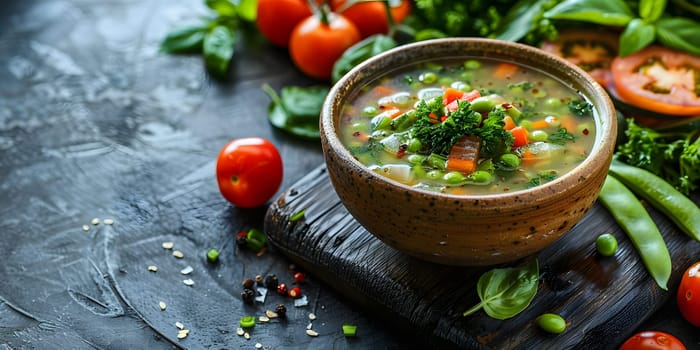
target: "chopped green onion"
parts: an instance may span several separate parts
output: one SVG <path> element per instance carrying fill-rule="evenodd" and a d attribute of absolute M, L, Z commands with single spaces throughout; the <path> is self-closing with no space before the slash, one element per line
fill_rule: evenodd
<path fill-rule="evenodd" d="M 252 251 L 257 252 L 261 250 L 266 244 L 266 238 L 265 234 L 261 231 L 256 229 L 252 229 L 248 231 L 246 238 L 246 247 Z"/>
<path fill-rule="evenodd" d="M 206 254 L 207 260 L 211 263 L 216 263 L 218 260 L 219 256 L 219 252 L 216 248 L 212 248 L 208 250 Z"/>
<path fill-rule="evenodd" d="M 255 326 L 255 316 L 245 316 L 241 318 L 239 323 L 242 328 L 250 328 L 254 326 Z"/>
<path fill-rule="evenodd" d="M 289 219 L 290 222 L 294 222 L 304 218 L 305 214 L 305 209 L 303 209 L 293 214 Z"/>
<path fill-rule="evenodd" d="M 346 337 L 352 337 L 356 336 L 357 325 L 345 324 L 342 325 L 343 335 Z"/>

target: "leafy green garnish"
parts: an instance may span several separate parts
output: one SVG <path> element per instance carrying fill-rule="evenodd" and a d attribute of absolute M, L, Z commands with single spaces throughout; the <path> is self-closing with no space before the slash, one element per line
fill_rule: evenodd
<path fill-rule="evenodd" d="M 481 302 L 463 313 L 463 316 L 467 316 L 483 308 L 487 315 L 496 319 L 502 320 L 514 317 L 525 309 L 531 302 L 534 298 L 538 289 L 539 277 L 539 267 L 537 259 L 532 259 L 525 266 L 510 268 L 501 268 L 493 269 L 480 276 L 477 285 L 477 291 Z"/>
<path fill-rule="evenodd" d="M 574 114 L 578 116 L 589 116 L 592 112 L 592 105 L 584 100 L 580 99 L 577 99 L 569 101 L 568 106 L 569 110 Z"/>
<path fill-rule="evenodd" d="M 287 86 L 282 88 L 279 94 L 271 87 L 265 83 L 263 90 L 270 96 L 271 100 L 268 110 L 268 119 L 273 126 L 286 131 L 296 136 L 309 139 L 317 139 L 320 137 L 319 125 L 319 119 L 321 107 L 328 92 L 329 88 L 325 86 L 311 86 L 307 87 L 293 86 Z"/>
<path fill-rule="evenodd" d="M 557 178 L 557 173 L 555 172 L 539 172 L 536 176 L 530 179 L 526 185 L 527 189 L 528 188 L 536 187 L 542 184 L 553 180 Z"/>
<path fill-rule="evenodd" d="M 547 139 L 550 143 L 561 145 L 565 145 L 565 142 L 569 141 L 573 142 L 575 139 L 574 135 L 568 132 L 567 129 L 562 127 L 558 129 L 555 133 L 548 136 Z"/>
<path fill-rule="evenodd" d="M 645 169 L 661 177 L 681 192 L 687 195 L 692 191 L 700 187 L 700 138 L 698 138 L 699 129 L 690 127 L 668 131 L 659 131 L 638 125 L 632 119 L 628 119 L 625 134 L 628 140 L 618 146 L 615 154 L 617 159 L 630 165 Z"/>

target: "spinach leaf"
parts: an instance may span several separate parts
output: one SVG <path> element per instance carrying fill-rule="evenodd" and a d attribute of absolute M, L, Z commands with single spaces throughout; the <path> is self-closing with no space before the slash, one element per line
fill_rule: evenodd
<path fill-rule="evenodd" d="M 538 288 L 539 278 L 539 268 L 537 259 L 532 259 L 525 266 L 510 268 L 501 268 L 493 269 L 483 274 L 479 279 L 477 285 L 477 292 L 481 302 L 463 313 L 463 316 L 467 316 L 483 308 L 488 315 L 493 318 L 502 320 L 514 317 L 525 309 L 533 300 Z"/>
<path fill-rule="evenodd" d="M 221 16 L 230 17 L 235 17 L 237 13 L 237 5 L 228 0 L 205 0 L 206 6 L 215 11 Z"/>
<path fill-rule="evenodd" d="M 687 18 L 679 17 L 665 17 L 660 19 L 656 23 L 656 36 L 660 43 L 666 46 L 695 54 L 700 55 L 700 30 L 700 23 Z"/>
<path fill-rule="evenodd" d="M 332 72 L 332 81 L 336 82 L 358 64 L 371 57 L 388 50 L 397 46 L 396 40 L 386 35 L 376 34 L 366 38 L 348 48 L 334 64 Z"/>
<path fill-rule="evenodd" d="M 654 22 L 662 16 L 666 8 L 667 0 L 641 0 L 639 4 L 639 16 L 643 19 L 648 23 Z"/>
<path fill-rule="evenodd" d="M 229 64 L 233 55 L 234 51 L 235 40 L 233 32 L 227 27 L 222 25 L 218 25 L 211 30 L 205 37 L 203 43 L 203 51 L 207 70 L 211 73 L 220 78 L 225 78 L 228 72 Z"/>
<path fill-rule="evenodd" d="M 620 48 L 619 55 L 623 57 L 629 55 L 642 49 L 652 43 L 655 39 L 656 32 L 654 25 L 647 22 L 639 18 L 631 20 L 623 32 L 620 37 Z"/>
<path fill-rule="evenodd" d="M 623 0 L 565 0 L 554 7 L 545 13 L 545 17 L 553 19 L 572 20 L 594 23 L 613 26 L 624 26 L 635 17 L 627 5 Z"/>
<path fill-rule="evenodd" d="M 319 117 L 322 105 L 329 90 L 327 86 L 311 86 L 307 87 L 291 86 L 283 87 L 278 94 L 273 88 L 266 84 L 262 89 L 271 97 L 271 102 L 268 109 L 268 120 L 273 126 L 288 132 L 293 135 L 303 138 L 310 139 L 318 139 L 320 136 L 319 125 Z"/>
<path fill-rule="evenodd" d="M 496 33 L 496 38 L 509 41 L 518 41 L 524 38 L 532 29 L 545 11 L 545 6 L 551 1 L 547 0 L 539 0 L 533 3 L 531 0 L 520 0 L 514 4 L 512 8 L 506 15 L 502 22 L 501 28 Z"/>
<path fill-rule="evenodd" d="M 160 49 L 162 52 L 171 53 L 194 53 L 202 50 L 202 46 L 206 33 L 208 29 L 206 25 L 200 25 L 196 26 L 189 26 L 178 29 L 168 34 L 161 44 Z"/>

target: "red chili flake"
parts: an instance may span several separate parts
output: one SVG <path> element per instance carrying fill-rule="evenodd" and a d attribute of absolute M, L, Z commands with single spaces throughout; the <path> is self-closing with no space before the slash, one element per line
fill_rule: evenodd
<path fill-rule="evenodd" d="M 404 157 L 407 150 L 408 146 L 407 144 L 406 144 L 401 144 L 397 152 L 397 157 L 399 158 L 403 158 L 403 155 Z"/>
<path fill-rule="evenodd" d="M 295 299 L 301 297 L 301 290 L 299 287 L 295 287 L 288 291 L 288 294 L 290 297 Z"/>
<path fill-rule="evenodd" d="M 589 130 L 586 128 L 585 127 L 582 131 L 582 132 L 584 135 L 588 135 L 589 134 Z"/>
<path fill-rule="evenodd" d="M 428 115 L 430 119 L 437 119 L 437 115 L 431 112 L 432 113 L 428 113 L 430 114 Z"/>
<path fill-rule="evenodd" d="M 444 122 L 448 117 L 445 115 L 443 115 L 440 119 L 441 122 Z"/>
<path fill-rule="evenodd" d="M 282 295 L 286 295 L 288 291 L 288 289 L 285 283 L 282 283 L 277 286 L 277 290 L 278 294 Z"/>
<path fill-rule="evenodd" d="M 303 283 L 305 280 L 305 274 L 301 272 L 298 272 L 294 274 L 294 279 L 295 283 Z"/>

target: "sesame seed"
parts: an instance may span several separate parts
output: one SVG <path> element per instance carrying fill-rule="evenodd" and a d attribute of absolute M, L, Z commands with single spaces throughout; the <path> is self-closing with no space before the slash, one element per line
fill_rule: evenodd
<path fill-rule="evenodd" d="M 194 281 L 191 279 L 187 279 L 183 280 L 183 283 L 188 286 L 192 286 L 194 285 Z"/>
<path fill-rule="evenodd" d="M 174 243 L 172 242 L 165 242 L 161 244 L 164 249 L 172 249 L 174 245 Z"/>
<path fill-rule="evenodd" d="M 192 267 L 188 265 L 188 266 L 181 270 L 181 274 L 186 275 L 191 274 L 189 273 L 193 272 L 193 268 Z"/>
<path fill-rule="evenodd" d="M 100 219 L 98 218 L 93 218 L 91 222 L 92 225 L 98 225 L 100 221 Z"/>
<path fill-rule="evenodd" d="M 183 330 L 184 328 L 184 324 L 180 322 L 176 322 L 175 325 L 178 329 Z"/>
<path fill-rule="evenodd" d="M 181 251 L 177 250 L 176 250 L 174 251 L 173 251 L 172 255 L 176 258 L 180 259 L 184 257 L 184 255 Z"/>
<path fill-rule="evenodd" d="M 105 225 L 110 225 L 114 224 L 114 220 L 112 219 L 104 219 L 103 222 Z"/>
<path fill-rule="evenodd" d="M 160 301 L 159 304 L 159 306 L 161 310 L 165 310 L 166 308 L 166 303 L 162 301 Z"/>
<path fill-rule="evenodd" d="M 310 336 L 315 337 L 319 335 L 318 332 L 315 331 L 311 329 L 307 329 L 306 332 L 306 334 Z"/>
<path fill-rule="evenodd" d="M 87 231 L 91 228 L 89 226 L 85 224 L 85 225 L 82 226 L 83 231 Z"/>
<path fill-rule="evenodd" d="M 153 265 L 149 265 L 151 266 L 148 266 L 148 270 L 152 272 L 156 272 L 158 270 L 157 266 Z"/>

